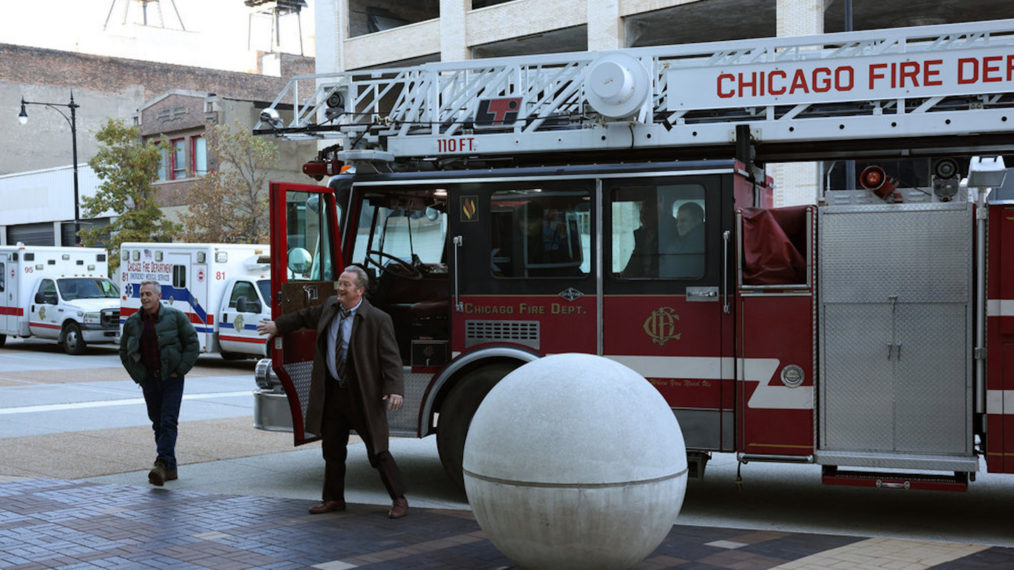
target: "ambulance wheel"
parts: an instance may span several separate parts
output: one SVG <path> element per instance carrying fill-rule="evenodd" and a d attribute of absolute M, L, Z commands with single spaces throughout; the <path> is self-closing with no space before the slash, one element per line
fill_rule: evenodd
<path fill-rule="evenodd" d="M 501 363 L 482 367 L 471 373 L 460 381 L 452 388 L 441 406 L 437 432 L 437 444 L 440 460 L 448 476 L 459 488 L 464 489 L 462 469 L 463 452 L 468 429 L 474 414 L 484 398 L 497 382 L 518 366 L 518 363 Z"/>
<path fill-rule="evenodd" d="M 6 341 L 6 335 L 4 334 L 0 334 L 0 347 L 4 346 Z"/>
<path fill-rule="evenodd" d="M 244 359 L 249 357 L 249 355 L 241 353 L 229 352 L 222 352 L 221 357 L 225 360 L 232 361 Z"/>
<path fill-rule="evenodd" d="M 68 323 L 63 330 L 62 339 L 62 343 L 66 353 L 73 355 L 78 355 L 84 353 L 86 345 L 81 333 L 80 327 L 75 323 Z"/>

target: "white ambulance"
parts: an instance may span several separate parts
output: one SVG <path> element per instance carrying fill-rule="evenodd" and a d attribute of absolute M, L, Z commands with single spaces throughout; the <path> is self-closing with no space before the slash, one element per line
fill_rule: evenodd
<path fill-rule="evenodd" d="M 122 292 L 120 308 L 120 324 L 140 309 L 140 283 L 150 280 L 160 283 L 162 290 L 162 302 L 186 313 L 198 334 L 202 353 L 218 353 L 228 360 L 266 355 L 266 336 L 257 333 L 256 326 L 260 319 L 271 319 L 269 246 L 240 244 L 150 243 L 122 243 L 121 248 L 120 283 Z"/>
<path fill-rule="evenodd" d="M 12 246 L 0 246 L 0 347 L 6 342 L 6 337 L 35 337 L 54 340 L 61 343 L 68 354 L 81 354 L 89 343 L 114 343 L 119 341 L 119 288 L 108 277 L 107 250 L 102 248 L 27 246 L 20 242 Z"/>

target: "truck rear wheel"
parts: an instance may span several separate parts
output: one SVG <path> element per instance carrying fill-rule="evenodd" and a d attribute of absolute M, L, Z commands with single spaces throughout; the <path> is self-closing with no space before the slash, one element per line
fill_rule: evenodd
<path fill-rule="evenodd" d="M 62 337 L 62 342 L 65 352 L 72 355 L 78 355 L 84 353 L 86 345 L 81 333 L 80 327 L 75 323 L 72 322 L 65 325 Z"/>
<path fill-rule="evenodd" d="M 470 374 L 453 387 L 441 406 L 437 432 L 437 444 L 440 460 L 448 476 L 459 488 L 464 489 L 462 469 L 463 451 L 468 429 L 475 412 L 488 392 L 507 374 L 519 366 L 515 363 L 501 363 L 480 368 Z"/>
<path fill-rule="evenodd" d="M 4 334 L 0 334 L 0 347 L 4 346 L 6 341 L 6 335 Z"/>

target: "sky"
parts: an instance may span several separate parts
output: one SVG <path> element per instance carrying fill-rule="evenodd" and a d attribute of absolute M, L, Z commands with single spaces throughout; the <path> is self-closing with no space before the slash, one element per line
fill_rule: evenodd
<path fill-rule="evenodd" d="M 229 70 L 251 72 L 257 69 L 257 51 L 271 51 L 271 17 L 255 13 L 240 0 L 152 0 L 147 5 L 147 26 L 143 25 L 145 16 L 144 3 L 137 0 L 0 0 L 5 13 L 0 19 L 0 43 L 4 43 Z M 281 52 L 300 53 L 299 31 L 296 14 L 281 17 Z M 304 55 L 312 57 L 314 53 L 313 0 L 307 0 L 308 7 L 297 17 L 302 26 Z"/>

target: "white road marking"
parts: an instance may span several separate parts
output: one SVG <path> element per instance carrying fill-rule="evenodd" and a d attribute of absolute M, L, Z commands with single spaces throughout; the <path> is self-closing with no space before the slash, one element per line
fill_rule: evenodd
<path fill-rule="evenodd" d="M 0 415 L 20 414 L 83 409 L 131 405 L 144 405 L 144 398 L 132 398 L 130 399 L 96 401 L 46 405 L 5 408 L 0 408 Z M 183 395 L 183 400 L 200 400 L 251 395 L 253 390 L 246 391 Z"/>

